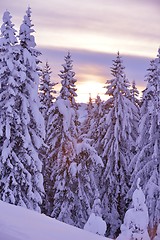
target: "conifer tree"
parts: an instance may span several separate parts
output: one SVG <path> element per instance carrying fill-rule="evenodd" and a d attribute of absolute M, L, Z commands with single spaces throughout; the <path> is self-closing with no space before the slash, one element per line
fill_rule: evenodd
<path fill-rule="evenodd" d="M 42 211 L 47 214 L 49 207 L 49 202 L 50 202 L 48 193 L 51 191 L 52 187 L 52 182 L 50 181 L 50 177 L 51 173 L 50 172 L 51 168 L 50 163 L 51 163 L 50 158 L 50 136 L 52 133 L 52 120 L 54 113 L 54 109 L 55 97 L 56 91 L 54 90 L 54 86 L 58 83 L 51 82 L 51 69 L 48 63 L 47 61 L 46 63 L 43 69 L 42 68 L 41 80 L 39 88 L 40 94 L 39 92 L 40 97 L 41 107 L 41 111 L 44 118 L 45 124 L 45 141 L 44 139 L 45 145 L 40 150 L 40 155 L 43 162 L 43 171 L 45 194 L 43 203 L 43 207 Z"/>
<path fill-rule="evenodd" d="M 71 55 L 69 51 L 66 57 L 65 55 L 65 64 L 61 65 L 63 66 L 63 70 L 61 70 L 59 75 L 62 80 L 61 82 L 62 86 L 60 93 L 62 99 L 63 97 L 64 101 L 65 99 L 69 99 L 72 106 L 75 106 L 75 97 L 77 96 L 76 91 L 75 84 L 77 80 L 74 77 L 76 72 L 72 71 L 72 64 L 73 60 L 71 59 Z"/>
<path fill-rule="evenodd" d="M 77 130 L 75 124 L 75 108 L 71 107 L 76 105 L 74 98 L 76 95 L 76 89 L 74 85 L 77 80 L 72 77 L 76 74 L 72 70 L 72 64 L 71 55 L 69 52 L 65 59 L 65 63 L 62 65 L 63 69 L 60 74 L 62 87 L 59 96 L 56 100 L 54 104 L 49 110 L 48 128 L 48 132 L 46 138 L 46 142 L 48 146 L 47 153 L 48 177 L 46 183 L 48 186 L 56 184 L 56 176 L 65 171 L 66 166 L 68 163 L 69 159 L 73 160 L 75 155 L 74 144 L 73 146 L 72 138 L 74 134 L 76 135 Z M 49 206 L 46 213 L 50 216 L 54 208 L 53 206 L 54 202 L 54 196 L 56 191 L 57 191 L 56 187 L 48 188 L 46 193 L 49 202 Z M 56 213 L 53 215 L 57 217 Z"/>
<path fill-rule="evenodd" d="M 137 182 L 137 187 L 133 194 L 132 199 L 132 203 L 133 207 L 128 210 L 127 211 L 124 218 L 124 222 L 121 226 L 121 233 L 118 237 L 117 240 L 135 240 L 139 239 L 144 240 L 150 240 L 150 239 L 147 228 L 148 228 L 149 217 L 148 216 L 148 210 L 145 201 L 145 196 L 140 187 L 139 184 L 140 179 L 138 179 Z"/>
<path fill-rule="evenodd" d="M 43 115 L 45 120 L 45 127 L 47 127 L 48 117 L 48 111 L 52 106 L 55 99 L 55 96 L 56 92 L 54 88 L 54 86 L 58 83 L 51 82 L 51 74 L 52 72 L 48 62 L 47 61 L 43 69 L 42 70 L 41 79 L 39 88 L 40 94 L 40 101 L 42 106 L 41 109 Z"/>
<path fill-rule="evenodd" d="M 95 199 L 92 207 L 92 211 L 84 227 L 84 230 L 86 230 L 97 234 L 100 235 L 104 236 L 106 231 L 106 224 L 104 220 L 102 218 L 101 199 L 100 201 L 99 194 L 100 193 L 96 192 Z"/>
<path fill-rule="evenodd" d="M 129 186 L 129 178 L 128 165 L 130 162 L 133 155 L 132 151 L 137 135 L 136 127 L 137 121 L 137 109 L 134 104 L 130 101 L 129 96 L 129 84 L 124 73 L 124 69 L 120 55 L 118 54 L 116 60 L 113 61 L 113 66 L 111 69 L 113 79 L 107 81 L 106 85 L 107 90 L 106 94 L 110 95 L 109 104 L 109 111 L 106 118 L 105 125 L 105 134 L 102 140 L 102 144 L 103 150 L 102 159 L 103 159 L 105 168 L 104 169 L 101 180 L 102 196 L 102 200 L 104 216 L 103 216 L 107 224 L 107 235 L 113 238 L 118 234 L 119 229 L 127 204 L 125 200 L 126 193 L 128 192 Z"/>
<path fill-rule="evenodd" d="M 108 110 L 109 110 L 107 101 L 102 101 L 100 97 L 101 96 L 97 96 L 97 98 L 95 100 L 95 104 L 94 108 L 93 119 L 94 119 L 91 127 L 92 136 L 94 140 L 93 145 L 97 151 L 100 156 L 102 157 L 103 151 L 103 147 L 102 140 L 104 137 L 106 129 L 105 130 L 105 125 L 108 112 Z"/>
<path fill-rule="evenodd" d="M 160 185 L 159 181 L 160 177 L 160 162 L 159 158 L 160 140 L 159 142 L 160 136 L 160 48 L 158 55 L 156 59 L 151 61 L 150 69 L 149 67 L 148 71 L 147 80 L 148 81 L 147 86 L 144 92 L 143 91 L 142 105 L 140 110 L 141 114 L 139 129 L 139 137 L 137 143 L 138 148 L 138 152 L 131 162 L 130 166 L 133 170 L 132 179 L 133 182 L 131 190 L 132 190 L 135 184 L 136 180 L 139 176 L 142 180 L 144 192 L 149 213 L 149 227 L 152 236 L 152 233 L 159 223 L 160 219 L 160 204 L 159 200 L 160 194 Z"/>
<path fill-rule="evenodd" d="M 81 138 L 87 138 L 89 142 L 93 149 L 97 152 L 98 156 L 102 157 L 101 156 L 101 142 L 104 130 L 103 127 L 104 106 L 104 104 L 99 96 L 96 97 L 94 105 L 92 102 L 91 102 L 88 107 L 88 117 L 86 121 L 86 127 L 85 125 L 86 133 L 87 134 L 83 134 L 83 132 Z M 97 186 L 99 186 L 99 183 L 101 176 L 102 167 L 97 167 L 96 170 L 95 175 Z M 103 165 L 104 167 L 104 164 Z"/>
<path fill-rule="evenodd" d="M 1 101 L 2 108 L 6 106 L 8 110 L 6 111 L 12 123 L 11 125 L 8 120 L 6 127 L 1 124 L 1 137 L 6 132 L 5 139 L 1 139 L 1 146 L 3 143 L 2 152 L 2 161 L 3 165 L 2 168 L 3 173 L 1 183 L 2 187 L 1 194 L 1 199 L 14 204 L 23 206 L 40 212 L 40 206 L 42 202 L 42 196 L 44 191 L 43 186 L 42 167 L 42 163 L 39 158 L 38 151 L 43 142 L 44 130 L 44 122 L 39 110 L 38 86 L 39 82 L 38 67 L 38 51 L 34 50 L 35 44 L 34 37 L 30 34 L 35 31 L 32 29 L 30 8 L 28 8 L 23 23 L 20 28 L 20 45 L 16 46 L 16 53 L 12 53 L 12 58 L 8 62 L 11 74 L 11 77 L 6 78 L 9 84 L 7 86 L 11 94 L 9 95 L 10 101 L 5 102 Z M 14 35 L 8 34 L 4 37 Z M 12 90 L 16 88 L 16 92 Z M 12 89 L 8 86 L 12 86 Z"/>
<path fill-rule="evenodd" d="M 28 7 L 23 22 L 20 27 L 19 35 L 20 43 L 20 61 L 23 65 L 24 69 L 23 69 L 25 76 L 25 82 L 21 77 L 21 97 L 20 95 L 21 103 L 21 112 L 20 110 L 23 126 L 23 130 L 26 140 L 25 144 L 23 146 L 26 152 L 26 158 L 29 160 L 27 168 L 31 175 L 30 188 L 32 188 L 33 196 L 33 200 L 31 196 L 30 203 L 32 208 L 36 210 L 40 210 L 39 207 L 42 202 L 42 197 L 44 192 L 42 172 L 42 162 L 39 157 L 39 150 L 43 144 L 43 141 L 45 136 L 44 119 L 40 111 L 40 102 L 38 92 L 39 81 L 40 73 L 40 69 L 39 65 L 40 61 L 38 57 L 41 53 L 35 49 L 36 45 L 34 37 L 31 33 L 34 33 L 33 25 L 31 21 L 31 9 L 32 8 Z"/>
<path fill-rule="evenodd" d="M 93 111 L 94 107 L 93 105 L 93 101 L 91 97 L 91 94 L 89 97 L 89 100 L 87 104 L 86 109 L 87 115 L 82 125 L 81 131 L 83 135 L 84 134 L 87 135 L 88 138 L 91 138 L 91 127 L 93 119 Z"/>
<path fill-rule="evenodd" d="M 40 111 L 40 104 L 38 92 L 39 81 L 40 73 L 40 69 L 39 65 L 40 61 L 37 57 L 41 54 L 35 47 L 36 45 L 34 37 L 31 33 L 34 33 L 33 25 L 31 21 L 31 9 L 32 8 L 28 7 L 23 22 L 20 27 L 19 35 L 20 43 L 20 61 L 23 65 L 22 71 L 25 76 L 25 79 L 20 79 L 21 83 L 20 84 L 21 89 L 20 98 L 20 111 L 22 122 L 22 131 L 24 135 L 25 139 L 25 144 L 23 145 L 25 156 L 23 161 L 28 160 L 26 167 L 31 176 L 30 182 L 26 183 L 30 185 L 31 193 L 32 194 L 28 194 L 30 200 L 30 204 L 29 208 L 32 208 L 36 210 L 40 211 L 40 206 L 42 203 L 42 197 L 44 193 L 43 181 L 42 172 L 42 162 L 39 156 L 39 150 L 43 144 L 43 141 L 45 136 L 44 119 Z"/>
<path fill-rule="evenodd" d="M 76 179 L 75 183 L 77 183 L 77 189 L 75 201 L 76 211 L 74 212 L 79 212 L 78 221 L 76 225 L 77 226 L 81 228 L 83 228 L 92 211 L 92 207 L 94 203 L 93 201 L 98 190 L 98 175 L 101 170 L 103 166 L 103 163 L 97 152 L 91 144 L 89 139 L 83 135 L 81 135 L 78 139 L 77 145 L 75 162 L 76 164 L 76 175 L 77 179 Z"/>
<path fill-rule="evenodd" d="M 138 89 L 137 89 L 135 81 L 133 81 L 132 84 L 132 88 L 130 89 L 131 101 L 136 105 L 139 107 L 140 103 L 140 100 L 138 99 L 139 93 Z"/>
<path fill-rule="evenodd" d="M 93 166 L 101 164 L 101 160 L 97 155 L 96 151 L 92 148 L 88 142 L 79 137 L 79 129 L 78 131 L 79 124 L 77 120 L 77 105 L 74 98 L 76 95 L 75 79 L 72 78 L 75 74 L 72 69 L 72 65 L 71 54 L 69 53 L 65 59 L 65 64 L 62 65 L 64 69 L 60 74 L 62 86 L 60 94 L 55 103 L 52 118 L 50 120 L 52 132 L 50 130 L 49 141 L 50 174 L 53 188 L 47 193 L 50 201 L 50 207 L 48 214 L 66 223 L 80 227 L 83 227 L 88 218 L 93 202 L 93 198 L 96 185 L 93 173 Z"/>
<path fill-rule="evenodd" d="M 17 40 L 15 35 L 16 31 L 14 28 L 14 24 L 12 24 L 11 19 L 12 18 L 9 12 L 5 11 L 3 15 L 3 23 L 1 28 L 0 49 L 0 86 L 1 84 L 0 93 L 0 199 L 7 202 L 15 204 L 21 202 L 21 199 L 18 199 L 18 191 L 16 190 L 17 186 L 18 179 L 16 179 L 16 171 L 19 160 L 17 156 L 18 134 L 16 130 L 19 122 L 19 118 L 18 114 L 15 110 L 16 98 L 18 88 L 16 80 L 16 62 L 17 60 L 16 47 Z"/>

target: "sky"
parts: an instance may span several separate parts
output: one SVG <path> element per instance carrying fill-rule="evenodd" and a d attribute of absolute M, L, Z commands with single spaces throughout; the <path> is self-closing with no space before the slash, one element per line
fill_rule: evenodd
<path fill-rule="evenodd" d="M 64 67 L 60 66 L 64 63 L 64 57 L 70 50 L 73 61 L 73 69 L 76 74 L 77 84 L 77 101 L 84 102 L 88 101 L 90 94 L 93 99 L 98 93 L 104 101 L 107 97 L 104 88 L 106 80 L 111 78 L 110 69 L 118 51 L 122 57 L 126 75 L 130 82 L 135 81 L 140 92 L 145 88 L 146 84 L 144 80 L 151 59 L 156 57 L 160 43 L 160 33 L 159 29 L 160 15 L 160 0 L 66 0 L 49 0 L 45 1 L 39 0 L 6 0 L 0 2 L 0 7 L 1 25 L 3 13 L 7 9 L 11 13 L 13 22 L 18 31 L 27 7 L 30 6 L 32 10 L 32 22 L 34 25 L 37 47 L 42 53 L 41 59 L 44 64 L 48 61 L 52 70 L 52 80 L 56 82 L 60 82 L 59 73 Z M 61 87 L 58 84 L 58 89 Z"/>

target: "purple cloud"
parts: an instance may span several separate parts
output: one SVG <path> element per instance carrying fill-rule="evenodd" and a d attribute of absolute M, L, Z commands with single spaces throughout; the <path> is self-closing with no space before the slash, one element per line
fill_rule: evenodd
<path fill-rule="evenodd" d="M 105 83 L 106 79 L 111 77 L 110 72 L 110 68 L 112 65 L 112 61 L 115 57 L 117 51 L 120 51 L 124 64 L 127 77 L 130 81 L 135 80 L 138 86 L 145 86 L 144 77 L 150 61 L 151 57 L 156 57 L 160 36 L 159 26 L 160 18 L 159 10 L 160 4 L 160 0 L 140 0 L 122 0 L 117 3 L 117 0 L 83 0 L 79 1 L 71 0 L 50 0 L 46 1 L 36 0 L 30 0 L 29 2 L 32 9 L 32 19 L 35 26 L 37 47 L 42 51 L 42 59 L 44 63 L 47 59 L 52 67 L 54 81 L 59 81 L 58 74 L 62 68 L 61 65 L 64 61 L 64 55 L 70 50 L 74 61 L 74 68 L 78 81 L 82 83 L 87 78 L 94 75 L 96 80 Z M 2 17 L 4 11 L 8 9 L 13 17 L 12 19 L 18 30 L 28 5 L 28 0 L 21 1 L 17 0 L 0 1 L 0 17 Z"/>

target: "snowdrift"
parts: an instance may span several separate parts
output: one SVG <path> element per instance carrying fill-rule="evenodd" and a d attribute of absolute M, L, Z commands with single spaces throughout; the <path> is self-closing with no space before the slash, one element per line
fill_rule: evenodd
<path fill-rule="evenodd" d="M 76 240 L 107 240 L 107 238 L 85 231 L 58 221 L 52 218 L 48 217 L 43 214 L 36 212 L 17 206 L 16 206 L 0 201 L 0 240 Z"/>

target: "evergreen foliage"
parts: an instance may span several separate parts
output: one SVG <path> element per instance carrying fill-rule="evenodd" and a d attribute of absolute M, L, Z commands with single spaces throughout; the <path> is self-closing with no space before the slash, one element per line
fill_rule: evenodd
<path fill-rule="evenodd" d="M 123 63 L 119 51 L 111 69 L 112 79 L 106 81 L 108 100 L 102 102 L 98 95 L 94 103 L 90 96 L 87 106 L 87 117 L 80 125 L 78 111 L 78 105 L 75 100 L 77 94 L 75 73 L 73 69 L 73 61 L 69 51 L 65 58 L 59 76 L 61 80 L 61 88 L 59 96 L 55 98 L 56 91 L 54 89 L 55 83 L 51 81 L 51 69 L 47 61 L 43 71 L 39 66 L 41 62 L 39 58 L 41 54 L 36 48 L 33 25 L 31 19 L 31 8 L 28 7 L 19 31 L 19 36 L 17 37 L 10 13 L 6 10 L 3 15 L 3 22 L 1 27 L 0 48 L 0 199 L 6 202 L 18 205 L 44 213 L 66 223 L 103 235 L 106 229 L 106 235 L 115 238 L 119 233 L 121 224 L 124 217 L 124 223 L 121 227 L 122 232 L 118 239 L 123 239 L 126 232 L 125 239 L 149 239 L 147 230 L 149 212 L 149 228 L 152 239 L 157 228 L 157 240 L 159 236 L 160 208 L 160 120 L 160 48 L 156 59 L 152 60 L 146 78 L 147 86 L 143 93 L 142 102 L 138 98 L 138 91 L 134 80 L 131 87 L 125 75 Z M 141 177 L 143 188 L 143 193 L 137 181 Z M 126 212 L 132 196 L 133 207 Z M 138 188 L 134 191 L 136 183 Z M 140 219 L 142 216 L 143 224 Z"/>
<path fill-rule="evenodd" d="M 137 239 L 146 240 L 150 240 L 150 239 L 147 228 L 148 228 L 149 217 L 148 216 L 148 210 L 145 202 L 145 198 L 144 193 L 143 193 L 139 184 L 140 179 L 138 179 L 137 182 L 137 187 L 133 194 L 132 199 L 132 203 L 133 207 L 128 210 L 127 211 L 125 215 L 124 222 L 121 227 L 121 233 L 118 237 L 117 240 L 139 240 Z"/>
<path fill-rule="evenodd" d="M 33 36 L 29 35 L 34 31 L 30 28 L 32 27 L 30 16 L 31 12 L 29 7 L 28 9 L 20 29 L 20 45 L 14 46 L 11 47 L 11 42 L 7 39 L 7 46 L 5 55 L 3 59 L 8 64 L 7 71 L 5 72 L 5 79 L 2 74 L 1 89 L 1 112 L 0 121 L 7 124 L 1 124 L 0 134 L 1 133 L 1 180 L 1 199 L 5 201 L 39 211 L 42 203 L 42 196 L 44 191 L 43 187 L 42 164 L 38 155 L 38 150 L 43 143 L 44 129 L 43 118 L 40 113 L 39 108 L 38 90 L 39 76 L 37 72 L 38 68 L 37 65 L 39 61 L 37 59 L 38 52 L 34 48 L 35 44 Z M 13 36 L 15 32 L 14 29 L 11 33 L 11 26 L 13 26 L 9 20 L 10 18 L 9 14 L 6 12 L 3 19 L 8 24 L 10 24 L 10 27 L 6 27 L 8 33 L 3 35 L 5 40 L 8 36 L 12 39 L 12 43 L 16 42 Z M 10 55 L 7 60 L 7 53 L 9 49 Z M 3 24 L 3 33 L 5 33 L 5 29 Z"/>
<path fill-rule="evenodd" d="M 132 88 L 130 90 L 131 100 L 133 103 L 139 107 L 140 105 L 140 100 L 138 99 L 139 93 L 138 89 L 137 89 L 135 81 L 133 81 L 132 84 Z"/>
<path fill-rule="evenodd" d="M 43 170 L 44 182 L 45 194 L 44 198 L 42 211 L 47 214 L 49 214 L 50 204 L 50 194 L 48 193 L 52 192 L 52 181 L 50 180 L 51 172 L 51 165 L 50 156 L 51 142 L 50 142 L 53 129 L 54 106 L 55 99 L 56 99 L 54 95 L 56 94 L 56 90 L 55 92 L 54 87 L 57 83 L 51 82 L 51 75 L 52 71 L 47 61 L 46 63 L 43 69 L 42 68 L 41 80 L 39 88 L 40 93 L 39 93 L 41 105 L 41 111 L 44 118 L 45 126 L 45 138 L 44 143 L 45 141 L 45 146 L 42 146 L 40 150 L 40 155 L 43 162 Z"/>
<path fill-rule="evenodd" d="M 52 153 L 53 163 L 53 172 L 52 177 L 54 185 L 53 198 L 53 209 L 52 216 L 62 221 L 82 228 L 87 220 L 89 216 L 93 202 L 94 194 L 97 188 L 95 181 L 94 174 L 95 166 L 103 164 L 98 156 L 96 151 L 92 148 L 87 140 L 80 137 L 79 135 L 77 117 L 77 107 L 74 98 L 76 95 L 74 85 L 74 91 L 72 88 L 72 96 L 70 93 L 70 82 L 72 87 L 73 85 L 72 81 L 73 71 L 70 75 L 71 67 L 68 63 L 68 58 L 64 57 L 67 64 L 62 65 L 68 74 L 62 75 L 62 88 L 59 96 L 55 104 L 55 117 L 53 123 L 55 127 L 54 132 L 54 136 L 53 141 L 56 147 L 54 148 Z M 69 57 L 71 60 L 71 56 L 69 53 Z"/>
<path fill-rule="evenodd" d="M 76 105 L 75 102 L 75 97 L 77 96 L 76 91 L 75 84 L 77 80 L 74 78 L 75 74 L 72 70 L 73 65 L 72 64 L 73 60 L 71 59 L 71 55 L 69 51 L 66 57 L 65 55 L 65 63 L 61 66 L 63 66 L 63 70 L 59 71 L 61 72 L 59 75 L 62 80 L 61 82 L 62 86 L 60 93 L 62 99 L 69 99 L 71 103 L 71 105 Z"/>
<path fill-rule="evenodd" d="M 107 81 L 107 93 L 110 97 L 109 101 L 110 105 L 105 122 L 105 134 L 102 140 L 103 148 L 102 160 L 103 159 L 105 167 L 101 179 L 102 195 L 102 199 L 103 209 L 104 215 L 103 216 L 107 224 L 107 235 L 113 238 L 117 235 L 127 204 L 125 197 L 129 189 L 129 178 L 128 165 L 130 162 L 133 155 L 132 151 L 137 135 L 136 128 L 137 120 L 137 110 L 134 104 L 130 101 L 129 96 L 129 85 L 124 73 L 124 69 L 120 55 L 118 52 L 116 60 L 113 61 L 113 66 L 111 69 L 113 79 Z"/>
<path fill-rule="evenodd" d="M 82 134 L 86 134 L 88 138 L 91 138 L 92 134 L 91 125 L 92 125 L 92 121 L 94 121 L 93 118 L 93 114 L 94 108 L 93 101 L 91 97 L 92 96 L 89 96 L 89 100 L 86 107 L 87 115 L 87 116 L 82 125 L 82 129 L 81 130 Z"/>
<path fill-rule="evenodd" d="M 95 196 L 95 199 L 93 205 L 91 214 L 84 227 L 84 230 L 86 230 L 94 233 L 100 235 L 104 236 L 106 231 L 106 224 L 104 220 L 102 218 L 101 207 L 101 203 L 98 192 L 97 192 Z"/>
<path fill-rule="evenodd" d="M 16 99 L 18 88 L 16 80 L 17 74 L 17 66 L 16 68 L 17 55 L 15 45 L 17 41 L 15 34 L 14 24 L 12 24 L 11 19 L 12 18 L 9 12 L 5 10 L 3 17 L 3 23 L 1 28 L 0 51 L 0 82 L 1 86 L 0 91 L 0 199 L 7 202 L 15 204 L 17 203 L 21 203 L 21 195 L 18 200 L 19 189 L 17 192 L 16 186 L 18 181 L 19 176 L 16 177 L 16 170 L 20 161 L 19 160 L 17 155 L 18 135 L 16 130 L 19 122 L 19 117 L 17 111 L 15 111 Z"/>
<path fill-rule="evenodd" d="M 67 171 L 66 167 L 70 161 L 73 161 L 75 155 L 74 144 L 71 138 L 77 135 L 77 131 L 76 124 L 77 124 L 76 117 L 76 111 L 73 105 L 76 106 L 76 104 L 73 96 L 76 96 L 76 89 L 72 90 L 73 82 L 75 83 L 77 81 L 72 77 L 76 74 L 72 70 L 72 62 L 70 53 L 69 52 L 65 59 L 65 64 L 62 65 L 65 70 L 62 70 L 60 75 L 62 79 L 62 86 L 59 97 L 56 100 L 52 105 L 48 111 L 49 115 L 46 139 L 47 148 L 46 167 L 45 167 L 47 172 L 46 183 L 47 187 L 46 192 L 49 203 L 49 206 L 47 212 L 48 215 L 52 215 L 58 217 L 58 213 L 55 213 L 57 209 L 53 207 L 55 202 L 59 195 L 54 196 L 58 190 L 57 184 L 61 184 L 59 180 L 55 178 L 62 177 L 63 171 Z M 62 197 L 59 201 L 59 204 L 55 204 L 58 209 L 63 200 Z M 51 212 L 54 211 L 54 213 Z"/>
<path fill-rule="evenodd" d="M 56 94 L 56 92 L 54 88 L 55 85 L 57 85 L 57 83 L 55 83 L 52 81 L 51 80 L 51 76 L 52 72 L 48 62 L 47 61 L 43 69 L 42 70 L 41 79 L 39 88 L 40 94 L 40 101 L 42 106 L 41 109 L 43 115 L 45 120 L 45 125 L 47 128 L 48 116 L 49 112 L 48 114 L 50 108 L 52 108 L 54 100 L 56 99 L 54 95 Z"/>
<path fill-rule="evenodd" d="M 134 169 L 132 176 L 133 176 L 133 187 L 137 178 L 141 177 L 144 188 L 144 192 L 146 197 L 147 205 L 149 213 L 149 226 L 151 229 L 155 227 L 159 223 L 160 219 L 160 204 L 159 200 L 160 196 L 160 189 L 159 185 L 160 173 L 159 168 L 160 170 L 160 161 L 159 157 L 160 141 L 159 142 L 160 136 L 160 49 L 157 58 L 151 62 L 150 68 L 148 69 L 147 82 L 148 80 L 147 86 L 143 94 L 142 104 L 141 109 L 141 116 L 139 128 L 139 136 L 137 146 L 138 144 L 138 152 L 135 158 L 134 157 L 131 164 L 131 168 Z"/>

